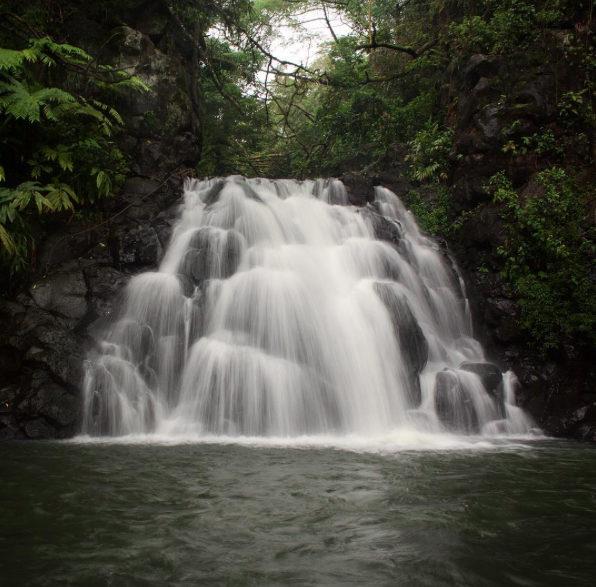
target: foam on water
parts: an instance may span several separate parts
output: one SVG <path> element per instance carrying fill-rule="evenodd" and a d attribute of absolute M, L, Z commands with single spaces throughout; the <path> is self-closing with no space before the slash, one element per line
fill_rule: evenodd
<path fill-rule="evenodd" d="M 497 436 L 528 434 L 533 424 L 515 404 L 515 376 L 503 376 L 486 362 L 482 347 L 473 337 L 464 284 L 452 262 L 433 240 L 422 233 L 395 193 L 376 187 L 376 201 L 363 209 L 349 207 L 344 185 L 337 181 L 249 180 L 233 177 L 187 183 L 181 214 L 159 270 L 135 277 L 129 284 L 120 310 L 87 364 L 83 435 L 138 439 L 251 444 L 262 446 L 322 446 L 390 453 L 415 447 L 432 450 L 500 446 Z"/>
<path fill-rule="evenodd" d="M 358 453 L 388 455 L 410 452 L 449 452 L 524 451 L 531 450 L 534 443 L 538 441 L 545 441 L 545 437 L 533 434 L 494 437 L 457 435 L 446 433 L 425 433 L 418 430 L 403 428 L 382 437 L 351 435 L 342 436 L 320 435 L 289 437 L 272 437 L 209 435 L 196 434 L 176 435 L 160 432 L 112 437 L 97 437 L 82 435 L 68 441 L 59 441 L 71 444 L 106 445 L 145 445 L 168 446 L 191 445 L 215 445 L 278 449 L 323 449 L 342 450 Z"/>

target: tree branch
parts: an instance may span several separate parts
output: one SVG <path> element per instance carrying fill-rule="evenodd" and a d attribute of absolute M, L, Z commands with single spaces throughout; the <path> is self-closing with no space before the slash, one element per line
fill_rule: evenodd
<path fill-rule="evenodd" d="M 419 58 L 419 53 L 410 47 L 404 47 L 389 43 L 381 42 L 374 41 L 374 42 L 367 44 L 360 45 L 356 46 L 355 50 L 360 50 L 367 49 L 371 50 L 379 48 L 383 48 L 388 49 L 394 51 L 405 53 L 415 58 Z"/>
<path fill-rule="evenodd" d="M 333 38 L 336 43 L 338 42 L 338 38 L 335 33 L 331 25 L 328 15 L 327 8 L 325 3 L 323 3 L 323 6 L 324 18 L 326 22 L 328 28 Z"/>
<path fill-rule="evenodd" d="M 405 47 L 396 45 L 391 43 L 381 42 L 374 41 L 373 43 L 360 45 L 356 47 L 356 50 L 369 49 L 383 48 L 407 54 L 416 59 L 420 57 L 429 50 L 437 45 L 439 40 L 434 39 L 423 45 L 418 51 L 408 46 Z"/>

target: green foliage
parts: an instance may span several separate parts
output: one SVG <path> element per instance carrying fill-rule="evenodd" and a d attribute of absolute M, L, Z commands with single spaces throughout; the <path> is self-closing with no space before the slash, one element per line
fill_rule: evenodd
<path fill-rule="evenodd" d="M 213 39 L 207 45 L 213 70 L 226 94 L 240 106 L 242 113 L 223 95 L 216 86 L 212 77 L 207 76 L 202 80 L 203 100 L 203 109 L 208 114 L 203 121 L 203 134 L 204 148 L 197 172 L 206 176 L 240 174 L 248 176 L 267 175 L 270 169 L 262 165 L 260 154 L 271 146 L 272 141 L 266 118 L 266 114 L 263 102 L 250 91 L 256 74 L 256 64 L 252 55 L 242 51 L 235 51 L 226 43 Z"/>
<path fill-rule="evenodd" d="M 571 0 L 488 0 L 481 3 L 468 3 L 468 14 L 459 22 L 452 23 L 450 30 L 451 41 L 456 51 L 462 55 L 470 55 L 474 53 L 497 54 L 507 55 L 524 49 L 536 40 L 543 28 L 557 25 L 564 20 Z"/>
<path fill-rule="evenodd" d="M 574 129 L 594 130 L 596 126 L 596 117 L 594 114 L 587 87 L 582 90 L 577 92 L 567 92 L 561 98 L 558 105 L 558 116 L 563 125 L 569 128 Z"/>
<path fill-rule="evenodd" d="M 506 139 L 515 132 L 521 121 L 517 120 L 510 127 L 502 130 L 502 136 L 506 141 L 502 149 L 503 153 L 514 155 L 527 155 L 532 152 L 537 156 L 553 156 L 560 157 L 564 155 L 564 149 L 557 140 L 552 129 L 547 129 L 529 136 L 515 137 Z"/>
<path fill-rule="evenodd" d="M 507 244 L 498 250 L 505 260 L 505 275 L 510 281 L 519 300 L 522 313 L 522 324 L 542 351 L 559 347 L 567 334 L 580 335 L 587 343 L 596 343 L 596 285 L 588 276 L 588 269 L 594 262 L 595 246 L 593 228 L 590 233 L 583 228 L 588 188 L 582 188 L 560 168 L 553 168 L 539 174 L 534 192 L 522 200 L 503 173 L 494 176 L 491 182 L 495 189 L 494 200 L 505 205 L 504 217 L 509 230 Z"/>
<path fill-rule="evenodd" d="M 30 222 L 36 215 L 44 218 L 54 213 L 73 213 L 78 206 L 95 202 L 99 198 L 113 194 L 123 182 L 126 166 L 123 155 L 110 138 L 122 129 L 122 119 L 114 108 L 95 99 L 88 99 L 47 83 L 44 75 L 49 67 L 61 68 L 88 64 L 91 58 L 82 50 L 68 45 L 61 45 L 47 39 L 36 39 L 22 50 L 0 49 L 0 147 L 4 165 L 0 172 L 0 262 L 13 274 L 27 268 L 34 245 L 33 233 Z M 109 78 L 100 79 L 101 87 L 113 79 L 113 86 L 143 87 L 132 78 L 124 80 L 120 74 L 108 68 Z"/>
<path fill-rule="evenodd" d="M 280 155 L 289 165 L 285 173 L 298 177 L 338 174 L 346 170 L 364 168 L 382 157 L 390 143 L 411 141 L 436 112 L 440 98 L 438 82 L 444 71 L 443 55 L 429 51 L 414 59 L 410 53 L 383 48 L 371 50 L 367 47 L 373 37 L 375 42 L 401 46 L 411 51 L 430 42 L 435 31 L 428 27 L 428 16 L 439 3 L 435 0 L 421 0 L 397 4 L 388 0 L 380 0 L 370 4 L 349 0 L 341 3 L 326 3 L 326 8 L 340 14 L 352 31 L 346 36 L 337 36 L 328 43 L 324 55 L 295 77 L 291 74 L 293 67 L 287 67 L 283 75 L 279 74 L 280 68 L 271 76 L 266 94 L 269 99 L 268 112 L 272 127 L 269 151 Z M 293 3 L 269 1 L 257 3 L 270 19 L 281 18 L 285 21 L 295 13 L 304 15 L 310 11 L 314 17 L 320 18 L 322 1 L 306 1 Z"/>
<path fill-rule="evenodd" d="M 58 58 L 73 64 L 82 65 L 90 62 L 91 58 L 83 49 L 66 44 L 62 44 L 56 43 L 49 38 L 44 38 L 31 40 L 29 46 L 21 50 L 16 50 L 0 48 L 0 71 L 21 70 L 25 65 L 40 62 L 45 66 L 56 66 Z"/>
<path fill-rule="evenodd" d="M 429 122 L 424 129 L 418 132 L 413 140 L 408 143 L 410 152 L 406 159 L 412 162 L 412 176 L 418 181 L 434 183 L 447 179 L 449 167 L 449 154 L 452 147 L 454 133 L 452 129 L 441 130 L 438 124 L 433 124 Z"/>
<path fill-rule="evenodd" d="M 409 191 L 404 198 L 408 208 L 414 214 L 419 225 L 424 231 L 434 235 L 451 236 L 458 230 L 458 224 L 454 223 L 451 202 L 450 190 L 445 186 L 437 186 L 434 190 L 431 202 L 427 203 L 422 200 L 418 192 L 414 191 Z"/>
<path fill-rule="evenodd" d="M 564 151 L 563 147 L 558 142 L 551 128 L 540 133 L 536 133 L 529 138 L 529 142 L 527 143 L 534 147 L 536 153 L 540 155 L 547 155 L 553 153 L 559 155 L 563 155 Z M 526 136 L 524 140 L 528 139 Z"/>
<path fill-rule="evenodd" d="M 483 15 L 473 15 L 465 17 L 462 22 L 453 24 L 451 30 L 452 41 L 460 53 L 466 55 L 478 52 L 485 53 L 509 53 L 529 44 L 535 39 L 538 31 L 536 24 L 536 14 L 533 4 L 520 0 L 510 0 L 503 2 L 497 2 L 493 1 L 487 3 L 486 10 Z"/>

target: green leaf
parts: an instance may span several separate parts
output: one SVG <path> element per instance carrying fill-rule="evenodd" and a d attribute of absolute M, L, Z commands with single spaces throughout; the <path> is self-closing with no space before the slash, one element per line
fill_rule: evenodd
<path fill-rule="evenodd" d="M 35 202 L 37 206 L 39 213 L 42 213 L 45 207 L 49 211 L 53 211 L 54 209 L 52 205 L 48 199 L 43 196 L 39 191 L 34 192 Z"/>
<path fill-rule="evenodd" d="M 74 168 L 71 155 L 68 152 L 60 151 L 58 155 L 58 162 L 60 166 L 63 170 L 73 171 Z"/>
<path fill-rule="evenodd" d="M 101 190 L 102 186 L 106 180 L 106 174 L 102 171 L 98 171 L 96 183 L 97 181 L 97 186 L 98 190 Z"/>
<path fill-rule="evenodd" d="M 15 244 L 12 238 L 4 226 L 0 224 L 0 242 L 9 254 L 13 254 L 16 253 L 16 249 Z"/>

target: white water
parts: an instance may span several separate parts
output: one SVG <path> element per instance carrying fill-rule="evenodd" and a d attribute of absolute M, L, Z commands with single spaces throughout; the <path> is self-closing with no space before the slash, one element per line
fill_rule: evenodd
<path fill-rule="evenodd" d="M 467 434 L 491 436 L 527 434 L 532 424 L 515 404 L 514 375 L 508 373 L 487 390 L 477 372 L 486 366 L 482 347 L 474 338 L 462 281 L 433 241 L 422 234 L 398 198 L 384 188 L 376 188 L 376 202 L 363 210 L 348 206 L 344 185 L 337 181 L 247 180 L 235 177 L 188 183 L 181 216 L 158 272 L 143 273 L 129 283 L 121 310 L 87 365 L 83 433 L 92 436 L 147 435 L 212 439 L 260 438 L 283 444 L 290 437 L 299 445 L 334 437 L 366 445 L 367 438 L 405 446 L 429 444 L 429 438 Z M 398 246 L 374 238 L 379 230 L 391 231 Z"/>

